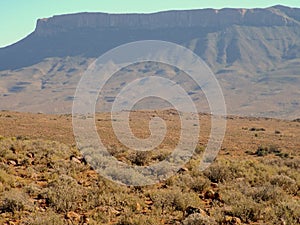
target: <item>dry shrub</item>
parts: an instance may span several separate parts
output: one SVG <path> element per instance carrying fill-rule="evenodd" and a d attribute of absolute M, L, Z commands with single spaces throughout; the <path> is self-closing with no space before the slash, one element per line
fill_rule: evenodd
<path fill-rule="evenodd" d="M 62 217 L 51 210 L 48 210 L 50 211 L 36 213 L 26 220 L 25 224 L 28 225 L 63 225 L 67 224 L 67 220 L 66 222 Z"/>
<path fill-rule="evenodd" d="M 232 207 L 225 213 L 229 215 L 240 218 L 243 222 L 247 223 L 251 222 L 255 222 L 260 218 L 262 211 L 262 205 L 261 205 L 253 200 L 252 197 L 247 196 L 239 191 L 233 188 L 223 193 L 224 199 L 225 204 L 229 205 Z"/>
<path fill-rule="evenodd" d="M 217 223 L 213 218 L 203 215 L 199 213 L 195 213 L 190 215 L 186 218 L 183 220 L 182 225 L 216 225 Z"/>
<path fill-rule="evenodd" d="M 272 184 L 282 188 L 284 190 L 288 193 L 291 194 L 297 194 L 297 192 L 299 188 L 296 182 L 296 181 L 291 178 L 287 176 L 282 174 L 283 175 L 279 175 L 272 177 L 271 182 L 270 180 L 271 184 Z"/>
<path fill-rule="evenodd" d="M 220 163 L 215 163 L 217 164 L 212 164 L 208 169 L 204 171 L 204 175 L 212 182 L 217 183 L 226 181 L 232 179 L 232 175 L 230 170 L 228 166 L 224 165 L 223 165 Z"/>
<path fill-rule="evenodd" d="M 12 190 L 2 193 L 0 208 L 1 211 L 5 213 L 5 212 L 9 212 L 14 214 L 19 211 L 23 211 L 26 207 L 27 208 L 29 209 L 31 206 L 28 196 L 24 193 L 18 190 L 16 190 L 12 189 Z"/>
<path fill-rule="evenodd" d="M 68 176 L 64 175 L 62 175 L 56 180 L 50 183 L 49 184 L 47 190 L 45 194 L 49 203 L 50 206 L 58 212 L 64 212 L 73 211 L 79 207 L 79 205 L 82 200 L 83 196 L 83 191 L 81 187 L 77 184 L 76 180 Z"/>

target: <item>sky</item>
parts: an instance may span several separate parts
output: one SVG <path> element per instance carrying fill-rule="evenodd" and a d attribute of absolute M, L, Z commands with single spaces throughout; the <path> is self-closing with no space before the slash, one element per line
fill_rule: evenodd
<path fill-rule="evenodd" d="M 25 37 L 29 34 L 34 31 L 37 19 L 50 17 L 56 15 L 80 12 L 97 12 L 120 13 L 146 13 L 177 9 L 189 9 L 212 8 L 218 9 L 227 7 L 240 8 L 254 8 L 267 7 L 280 4 L 292 7 L 300 7 L 300 0 L 287 0 L 283 1 L 265 0 L 193 0 L 0 0 L 0 47 L 5 47 L 18 41 Z"/>

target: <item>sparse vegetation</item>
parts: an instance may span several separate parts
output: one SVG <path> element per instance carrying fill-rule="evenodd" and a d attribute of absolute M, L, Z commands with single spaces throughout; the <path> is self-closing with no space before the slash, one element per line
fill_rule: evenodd
<path fill-rule="evenodd" d="M 156 185 L 141 187 L 127 187 L 118 185 L 99 176 L 82 158 L 75 145 L 46 140 L 31 138 L 25 135 L 12 138 L 1 136 L 0 143 L 0 224 L 23 224 L 34 225 L 43 224 L 47 225 L 74 224 L 134 224 L 138 225 L 149 224 L 180 224 L 185 225 L 214 224 L 299 224 L 300 213 L 300 197 L 299 152 L 296 143 L 292 152 L 277 142 L 259 142 L 254 145 L 247 144 L 247 148 L 232 152 L 228 146 L 222 150 L 213 164 L 204 171 L 199 171 L 198 167 L 205 147 L 199 144 L 195 154 L 187 165 L 182 168 L 176 175 Z M 118 151 L 119 147 L 116 143 L 113 147 L 116 156 L 125 158 L 133 165 L 146 165 L 162 160 L 161 156 L 171 153 L 163 150 L 133 154 L 125 149 Z M 242 132 L 248 132 L 249 137 L 253 136 L 252 132 L 243 128 Z M 280 154 L 289 154 L 285 158 Z M 114 174 L 125 178 L 123 174 Z"/>

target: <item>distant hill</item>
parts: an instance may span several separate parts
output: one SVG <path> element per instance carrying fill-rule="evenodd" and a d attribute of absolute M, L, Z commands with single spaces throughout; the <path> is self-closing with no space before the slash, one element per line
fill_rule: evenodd
<path fill-rule="evenodd" d="M 188 47 L 205 60 L 214 72 L 221 84 L 225 94 L 229 113 L 236 114 L 294 118 L 299 117 L 300 107 L 300 9 L 281 6 L 276 6 L 264 9 L 223 9 L 219 10 L 211 9 L 171 11 L 148 14 L 124 14 L 82 13 L 56 16 L 38 20 L 35 31 L 24 39 L 10 46 L 0 49 L 0 109 L 55 112 L 70 112 L 71 100 L 81 73 L 92 60 L 112 48 L 128 42 L 153 39 L 174 42 Z M 44 102 L 45 98 L 52 102 L 54 107 Z"/>

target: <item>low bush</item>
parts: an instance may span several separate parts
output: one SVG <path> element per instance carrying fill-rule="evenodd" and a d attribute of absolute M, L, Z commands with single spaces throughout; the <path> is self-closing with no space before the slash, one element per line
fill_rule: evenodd
<path fill-rule="evenodd" d="M 203 215 L 199 213 L 194 213 L 196 214 L 192 214 L 185 219 L 183 220 L 182 225 L 217 225 L 217 223 L 213 218 Z"/>
<path fill-rule="evenodd" d="M 11 191 L 6 192 L 2 193 L 2 197 L 0 207 L 1 212 L 7 212 L 15 214 L 15 213 L 19 211 L 23 211 L 28 204 L 28 199 L 25 193 L 21 192 L 17 190 L 12 189 Z"/>
<path fill-rule="evenodd" d="M 279 187 L 280 187 L 288 193 L 291 194 L 295 195 L 299 189 L 298 185 L 297 185 L 296 181 L 291 178 L 287 176 L 282 174 L 283 175 L 277 175 L 271 178 L 271 179 L 270 183 Z"/>
<path fill-rule="evenodd" d="M 63 212 L 65 213 L 69 211 L 73 211 L 79 207 L 80 202 L 82 202 L 83 193 L 82 189 L 73 178 L 70 177 L 65 175 L 61 175 L 56 181 L 50 182 L 46 191 L 45 196 L 50 206 L 58 212 Z"/>

